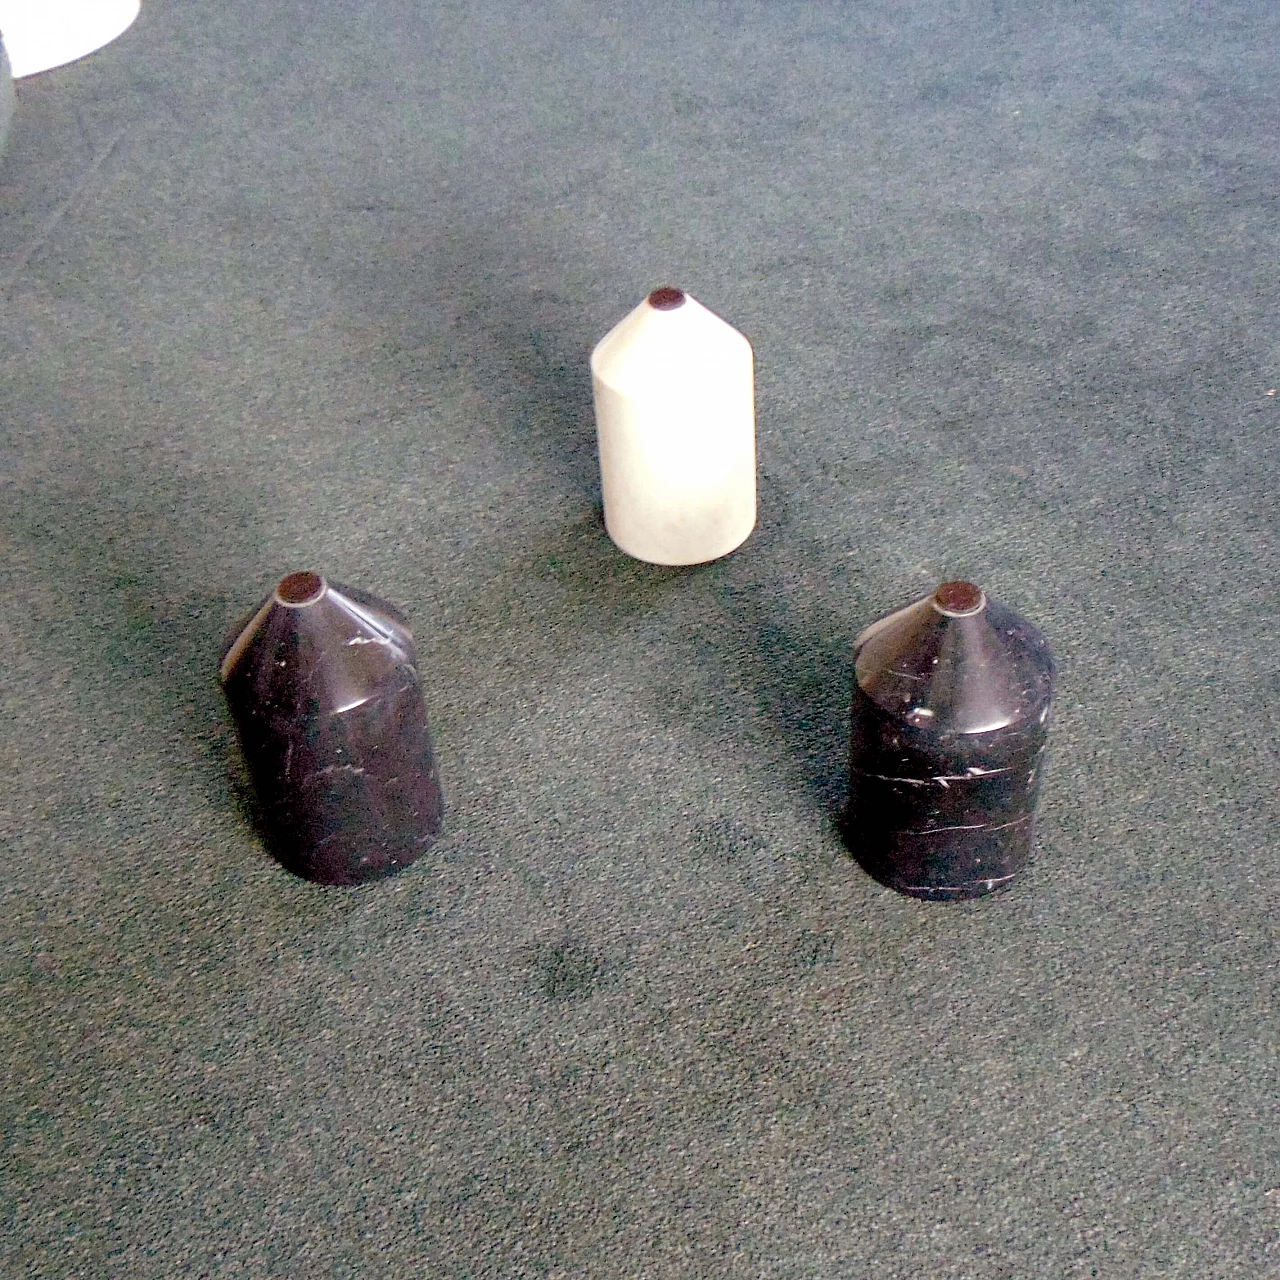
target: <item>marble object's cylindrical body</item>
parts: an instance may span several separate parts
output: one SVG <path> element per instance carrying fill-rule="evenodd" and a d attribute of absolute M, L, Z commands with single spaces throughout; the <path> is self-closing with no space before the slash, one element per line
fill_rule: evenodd
<path fill-rule="evenodd" d="M 139 0 L 0 0 L 0 31 L 4 32 L 13 78 L 20 79 L 75 61 L 99 49 L 121 35 L 136 20 L 140 7 Z"/>
<path fill-rule="evenodd" d="M 308 572 L 286 577 L 229 645 L 219 672 L 260 805 L 266 843 L 279 862 L 303 878 L 326 884 L 352 885 L 407 866 L 433 843 L 442 825 L 443 801 L 411 634 L 405 617 L 381 600 Z"/>
<path fill-rule="evenodd" d="M 0 32 L 0 158 L 2 158 L 7 144 L 8 136 L 15 106 L 15 96 L 12 73 L 2 34 Z"/>
<path fill-rule="evenodd" d="M 969 583 L 956 582 L 870 626 L 856 641 L 849 800 L 844 819 L 845 839 L 865 871 L 905 895 L 936 899 L 976 897 L 1008 884 L 1030 857 L 1034 812 L 1040 789 L 1055 668 L 1040 631 Z"/>
<path fill-rule="evenodd" d="M 710 561 L 731 552 L 748 537 L 756 521 L 756 476 L 753 355 L 748 339 L 680 289 L 656 289 L 598 343 L 591 358 L 605 520 L 610 537 L 626 554 L 661 565 L 689 565 Z"/>

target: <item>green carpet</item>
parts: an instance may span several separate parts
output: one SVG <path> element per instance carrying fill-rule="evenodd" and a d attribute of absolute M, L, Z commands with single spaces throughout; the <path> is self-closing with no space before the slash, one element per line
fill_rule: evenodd
<path fill-rule="evenodd" d="M 1280 419 L 1280 12 L 1270 0 L 871 0 L 864 3 L 289 2 L 147 0 L 133 29 L 83 62 L 22 82 L 0 175 L 0 628 L 3 644 L 0 829 L 0 1275 L 16 1277 L 540 1277 L 1255 1280 L 1280 1274 L 1280 1034 L 1276 897 Z M 1034 866 L 1010 892 L 970 904 L 919 904 L 872 883 L 839 844 L 852 638 L 871 619 L 959 575 L 1041 624 L 1061 669 Z M 413 618 L 449 809 L 443 841 L 403 876 L 357 891 L 319 890 L 272 864 L 247 821 L 246 783 L 215 675 L 223 635 L 282 573 L 304 567 L 380 594 Z M 762 523 L 733 557 L 695 570 L 655 570 L 614 551 L 601 525 L 587 359 L 592 344 L 655 284 L 680 284 L 753 340 L 757 364 Z"/>

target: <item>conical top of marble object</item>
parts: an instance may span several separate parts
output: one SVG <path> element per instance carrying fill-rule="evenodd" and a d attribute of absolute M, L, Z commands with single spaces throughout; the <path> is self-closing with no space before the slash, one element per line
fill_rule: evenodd
<path fill-rule="evenodd" d="M 630 397 L 651 393 L 675 397 L 698 393 L 700 388 L 724 386 L 725 380 L 750 376 L 753 362 L 752 349 L 746 337 L 683 290 L 667 287 L 655 290 L 601 339 L 591 355 L 592 374 L 618 393 Z"/>
<path fill-rule="evenodd" d="M 858 684 L 876 705 L 917 727 L 939 733 L 978 734 L 992 732 L 1040 715 L 1052 695 L 1054 664 L 1040 630 L 968 582 L 948 582 L 927 597 L 872 624 L 855 641 L 855 673 Z"/>
<path fill-rule="evenodd" d="M 304 704 L 311 713 L 338 713 L 355 708 L 374 694 L 396 666 L 417 664 L 408 620 L 384 601 L 353 588 L 329 582 L 316 573 L 302 572 L 286 576 L 227 648 L 219 672 L 225 687 L 244 686 L 255 702 L 284 712 Z"/>

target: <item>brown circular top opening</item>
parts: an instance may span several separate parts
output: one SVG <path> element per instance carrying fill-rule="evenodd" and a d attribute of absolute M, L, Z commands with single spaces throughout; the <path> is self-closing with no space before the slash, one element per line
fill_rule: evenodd
<path fill-rule="evenodd" d="M 933 603 L 940 612 L 949 616 L 963 616 L 979 612 L 985 605 L 985 595 L 980 587 L 965 581 L 952 581 L 939 585 L 933 596 Z"/>
<path fill-rule="evenodd" d="M 679 288 L 665 286 L 653 290 L 648 297 L 649 305 L 658 310 L 673 310 L 683 305 L 686 299 L 685 293 Z"/>
<path fill-rule="evenodd" d="M 312 603 L 320 597 L 325 588 L 324 579 L 319 575 L 310 571 L 301 571 L 290 574 L 279 583 L 276 592 L 277 599 L 283 604 L 290 606 L 300 606 Z"/>

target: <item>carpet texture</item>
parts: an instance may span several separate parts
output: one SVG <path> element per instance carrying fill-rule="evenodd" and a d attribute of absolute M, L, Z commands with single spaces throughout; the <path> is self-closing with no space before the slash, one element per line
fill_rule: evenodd
<path fill-rule="evenodd" d="M 1280 474 L 1280 12 L 1270 0 L 868 0 L 864 3 L 668 3 L 148 0 L 130 32 L 86 61 L 22 82 L 0 178 L 0 632 L 3 636 L 0 945 L 0 1272 L 7 1277 L 700 1277 L 1249 1278 L 1280 1275 L 1280 1020 L 1277 993 L 1277 479 Z M 1008 893 L 968 904 L 910 902 L 868 880 L 840 845 L 852 639 L 867 621 L 959 575 L 1041 625 L 1061 668 L 1034 866 Z M 306 567 L 384 596 L 413 619 L 449 810 L 441 844 L 402 876 L 354 892 L 310 887 L 270 862 L 247 819 L 246 781 L 215 675 L 223 635 L 281 574 Z M 752 339 L 757 365 L 761 524 L 739 553 L 695 570 L 657 570 L 618 554 L 601 528 L 587 358 L 592 344 L 656 284 L 680 284 Z"/>

